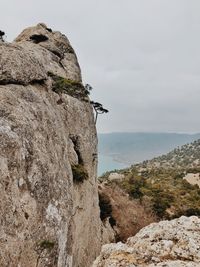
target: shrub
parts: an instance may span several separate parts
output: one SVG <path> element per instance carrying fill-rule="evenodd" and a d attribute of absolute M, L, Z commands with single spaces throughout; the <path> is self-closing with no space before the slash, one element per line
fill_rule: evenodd
<path fill-rule="evenodd" d="M 200 209 L 198 208 L 188 208 L 184 210 L 181 210 L 177 211 L 175 215 L 174 214 L 173 218 L 178 218 L 182 216 L 188 216 L 186 217 L 192 216 L 196 216 L 200 217 Z"/>
<path fill-rule="evenodd" d="M 170 207 L 171 206 L 171 202 L 169 202 L 169 200 L 165 198 L 159 197 L 158 197 L 154 199 L 153 209 L 156 215 L 161 218 L 165 216 L 166 214 L 166 209 Z"/>
<path fill-rule="evenodd" d="M 4 40 L 5 32 L 4 32 L 0 30 L 0 41 L 4 42 Z"/>
<path fill-rule="evenodd" d="M 109 197 L 106 194 L 102 193 L 99 192 L 99 201 L 100 213 L 100 217 L 102 221 L 109 217 L 112 217 L 112 208 Z"/>
<path fill-rule="evenodd" d="M 78 82 L 68 79 L 62 77 L 54 74 L 50 72 L 48 72 L 48 75 L 52 78 L 53 82 L 52 90 L 56 93 L 60 94 L 63 93 L 67 94 L 73 97 L 77 98 L 81 100 L 86 100 L 90 92 L 81 84 L 83 83 Z"/>
<path fill-rule="evenodd" d="M 47 249 L 53 249 L 55 245 L 56 244 L 52 241 L 46 240 L 42 240 L 39 244 L 39 245 L 42 250 Z"/>
<path fill-rule="evenodd" d="M 83 182 L 83 181 L 88 179 L 88 174 L 85 168 L 82 164 L 76 164 L 78 165 L 74 165 L 72 166 L 73 180 L 76 182 Z"/>
<path fill-rule="evenodd" d="M 141 199 L 143 195 L 142 189 L 145 185 L 145 179 L 141 177 L 139 177 L 133 174 L 131 174 L 128 178 L 128 192 L 130 195 L 132 197 L 136 199 Z"/>
<path fill-rule="evenodd" d="M 41 42 L 44 42 L 48 40 L 48 37 L 42 34 L 35 34 L 31 36 L 30 35 L 30 40 L 31 40 L 35 43 L 37 44 Z"/>

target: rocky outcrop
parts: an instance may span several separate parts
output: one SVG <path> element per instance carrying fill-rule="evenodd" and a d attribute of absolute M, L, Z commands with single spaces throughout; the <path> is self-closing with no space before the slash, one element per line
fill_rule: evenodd
<path fill-rule="evenodd" d="M 87 97 L 83 100 L 61 91 L 56 93 L 52 90 L 54 81 L 51 77 L 57 77 L 61 87 L 65 83 L 83 87 L 81 83 L 81 73 L 75 53 L 68 40 L 63 34 L 53 31 L 43 24 L 38 24 L 37 26 L 24 30 L 13 43 L 0 42 L 0 196 L 0 214 L 1 218 L 0 237 L 0 266 L 21 267 L 36 267 L 53 266 L 64 267 L 89 266 L 99 253 L 102 241 L 98 202 L 98 197 L 96 177 L 97 159 L 97 138 L 92 109 Z"/>
<path fill-rule="evenodd" d="M 156 267 L 196 267 L 200 266 L 200 219 L 194 216 L 189 218 L 184 216 L 180 218 L 170 221 L 163 221 L 158 223 L 154 223 L 142 229 L 136 236 L 129 238 L 126 244 L 121 243 L 104 245 L 100 256 L 96 260 L 93 265 L 93 267 Z"/>
<path fill-rule="evenodd" d="M 51 72 L 60 76 L 70 79 L 74 81 L 81 82 L 81 71 L 74 51 L 66 36 L 65 36 L 59 32 L 53 32 L 43 24 L 38 24 L 37 26 L 26 29 L 16 38 L 15 42 L 10 44 L 6 43 L 1 43 L 0 56 L 0 83 L 6 84 L 11 83 L 26 85 L 36 82 L 41 82 L 47 79 L 47 73 Z"/>

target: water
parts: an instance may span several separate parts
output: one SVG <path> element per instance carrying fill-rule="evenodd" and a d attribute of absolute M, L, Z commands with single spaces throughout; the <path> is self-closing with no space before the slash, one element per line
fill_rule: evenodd
<path fill-rule="evenodd" d="M 98 176 L 99 176 L 108 171 L 111 171 L 117 169 L 122 169 L 128 167 L 128 165 L 116 161 L 110 156 L 99 154 L 98 161 Z"/>

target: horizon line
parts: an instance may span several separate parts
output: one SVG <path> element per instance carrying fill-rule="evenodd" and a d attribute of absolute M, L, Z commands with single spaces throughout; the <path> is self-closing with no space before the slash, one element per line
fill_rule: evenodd
<path fill-rule="evenodd" d="M 200 134 L 200 132 L 158 132 L 154 131 L 156 132 L 152 131 L 112 131 L 110 132 L 97 132 L 97 134 L 125 134 L 129 133 L 132 134 L 130 133 L 134 134 L 132 133 L 137 134 L 174 134 L 185 135 L 183 134 L 192 135 L 196 135 Z"/>

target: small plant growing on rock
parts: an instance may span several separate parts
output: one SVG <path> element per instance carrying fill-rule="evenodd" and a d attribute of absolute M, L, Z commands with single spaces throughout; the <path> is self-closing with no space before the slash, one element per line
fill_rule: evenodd
<path fill-rule="evenodd" d="M 104 108 L 102 104 L 98 102 L 90 101 L 90 102 L 94 109 L 95 113 L 95 125 L 97 121 L 97 119 L 99 114 L 107 113 L 109 112 L 108 110 Z"/>
<path fill-rule="evenodd" d="M 88 179 L 88 173 L 85 168 L 82 164 L 76 164 L 78 165 L 74 165 L 72 166 L 73 180 L 76 182 L 83 182 L 83 181 Z"/>
<path fill-rule="evenodd" d="M 4 42 L 4 40 L 5 32 L 4 32 L 0 30 L 0 41 Z"/>
<path fill-rule="evenodd" d="M 87 96 L 91 93 L 89 92 L 90 88 L 88 86 L 86 87 L 83 86 L 82 83 L 68 79 L 62 77 L 49 72 L 48 75 L 52 78 L 53 82 L 52 90 L 57 93 L 60 94 L 64 93 L 81 100 L 87 100 Z"/>
<path fill-rule="evenodd" d="M 48 37 L 42 34 L 35 34 L 31 36 L 30 35 L 30 40 L 31 40 L 35 43 L 37 44 L 41 42 L 44 42 L 48 40 Z"/>
<path fill-rule="evenodd" d="M 39 245 L 42 250 L 46 249 L 50 249 L 50 250 L 54 248 L 55 243 L 53 241 L 47 240 L 42 240 L 39 244 Z"/>
<path fill-rule="evenodd" d="M 102 193 L 99 192 L 99 201 L 100 213 L 100 217 L 102 221 L 109 217 L 112 217 L 112 206 L 109 198 L 106 194 Z"/>
<path fill-rule="evenodd" d="M 68 79 L 62 77 L 54 74 L 50 72 L 48 72 L 48 74 L 52 79 L 53 81 L 52 90 L 56 93 L 60 95 L 60 99 L 59 103 L 63 103 L 62 102 L 61 94 L 64 93 L 83 101 L 89 102 L 88 96 L 89 96 L 92 89 L 93 89 L 91 85 L 87 84 L 84 87 L 82 83 Z M 94 109 L 95 113 L 95 125 L 99 114 L 107 113 L 109 112 L 108 110 L 104 108 L 102 104 L 98 102 L 90 101 L 90 103 Z"/>

